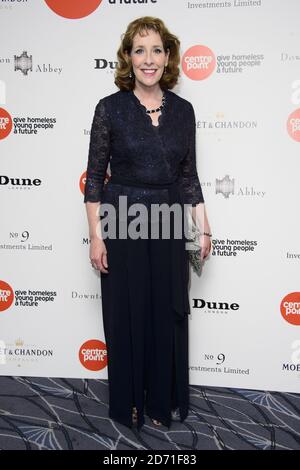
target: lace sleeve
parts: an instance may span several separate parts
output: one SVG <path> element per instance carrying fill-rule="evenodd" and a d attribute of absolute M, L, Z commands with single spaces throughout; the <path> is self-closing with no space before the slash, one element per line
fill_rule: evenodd
<path fill-rule="evenodd" d="M 103 185 L 110 156 L 110 130 L 109 119 L 106 113 L 105 106 L 103 100 L 100 100 L 96 106 L 91 129 L 86 178 L 86 182 L 84 194 L 84 202 L 98 202 L 101 200 Z"/>
<path fill-rule="evenodd" d="M 196 123 L 194 110 L 192 105 L 190 103 L 190 109 L 189 113 L 187 127 L 188 125 L 188 136 L 189 148 L 186 156 L 181 163 L 180 182 L 181 187 L 183 192 L 184 204 L 190 204 L 195 207 L 199 203 L 204 203 L 204 199 L 197 171 L 196 160 Z"/>

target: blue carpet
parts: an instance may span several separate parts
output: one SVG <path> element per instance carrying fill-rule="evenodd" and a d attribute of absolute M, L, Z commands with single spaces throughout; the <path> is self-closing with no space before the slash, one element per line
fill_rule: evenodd
<path fill-rule="evenodd" d="M 108 380 L 93 380 L 23 377 L 4 377 L 0 378 L 0 450 L 7 450 L 174 450 L 300 450 L 300 419 L 299 412 L 300 394 L 213 387 L 190 386 L 190 406 L 188 418 L 182 423 L 175 416 L 170 429 L 163 426 L 156 427 L 146 415 L 146 422 L 139 433 L 134 427 L 132 430 L 111 420 L 108 416 Z"/>

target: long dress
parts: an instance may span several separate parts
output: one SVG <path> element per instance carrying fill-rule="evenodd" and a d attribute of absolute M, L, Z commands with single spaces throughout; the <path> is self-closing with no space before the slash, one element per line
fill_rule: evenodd
<path fill-rule="evenodd" d="M 116 210 L 109 220 L 116 222 L 116 236 L 107 236 L 104 240 L 107 249 L 108 273 L 101 273 L 102 310 L 104 331 L 108 356 L 109 417 L 132 428 L 132 407 L 136 406 L 138 414 L 137 429 L 141 428 L 145 421 L 144 413 L 170 428 L 173 410 L 178 409 L 181 422 L 187 417 L 189 404 L 188 344 L 188 316 L 190 312 L 188 296 L 189 267 L 187 253 L 183 245 L 184 237 L 175 240 L 174 226 L 170 220 L 149 218 L 139 225 L 150 230 L 156 223 L 160 231 L 164 223 L 171 225 L 171 236 L 165 239 L 160 233 L 159 238 L 139 238 L 121 237 L 119 223 L 128 228 L 133 219 L 129 212 L 121 211 L 119 196 L 126 196 L 127 208 L 141 202 L 150 212 L 152 205 L 177 203 L 195 206 L 204 201 L 202 190 L 197 173 L 195 147 L 195 113 L 191 103 L 167 89 L 164 107 L 159 118 L 158 126 L 154 125 L 145 108 L 132 91 L 119 91 L 101 99 L 96 106 L 91 130 L 84 201 L 101 202 L 101 209 L 107 203 Z M 111 178 L 107 178 L 108 163 L 110 167 Z M 104 218 L 103 213 L 100 218 L 103 225 Z"/>

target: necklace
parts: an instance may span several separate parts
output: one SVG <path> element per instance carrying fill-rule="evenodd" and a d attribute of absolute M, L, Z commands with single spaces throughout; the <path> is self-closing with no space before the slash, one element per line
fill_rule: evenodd
<path fill-rule="evenodd" d="M 148 115 L 149 114 L 161 111 L 165 105 L 166 98 L 165 93 L 164 91 L 162 97 L 162 101 L 161 105 L 157 108 L 153 109 L 146 109 L 147 108 L 143 105 L 142 105 L 145 109 L 145 111 Z M 141 104 L 140 99 L 136 96 L 134 92 L 133 93 L 136 97 L 140 103 Z"/>
<path fill-rule="evenodd" d="M 153 109 L 146 109 L 146 113 L 149 114 L 161 111 L 163 108 L 165 104 L 165 94 L 163 91 L 162 101 L 161 105 L 157 108 Z"/>

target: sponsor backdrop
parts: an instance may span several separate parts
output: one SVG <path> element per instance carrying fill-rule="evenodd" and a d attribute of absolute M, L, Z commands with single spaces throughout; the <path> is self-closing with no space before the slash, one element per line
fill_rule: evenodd
<path fill-rule="evenodd" d="M 117 90 L 113 82 L 117 51 L 121 35 L 131 20 L 144 15 L 160 16 L 181 40 L 181 80 L 175 91 L 193 103 L 197 120 L 197 164 L 213 234 L 213 252 L 205 263 L 200 277 L 191 271 L 190 360 L 190 384 L 300 392 L 300 261 L 298 201 L 299 197 L 300 139 L 300 2 L 296 0 L 213 0 L 1 0 L 0 5 L 0 187 L 1 207 L 0 246 L 0 374 L 7 375 L 95 378 L 107 378 L 107 355 L 102 323 L 100 277 L 90 266 L 88 229 L 83 196 L 90 130 L 94 109 L 100 98 Z"/>

